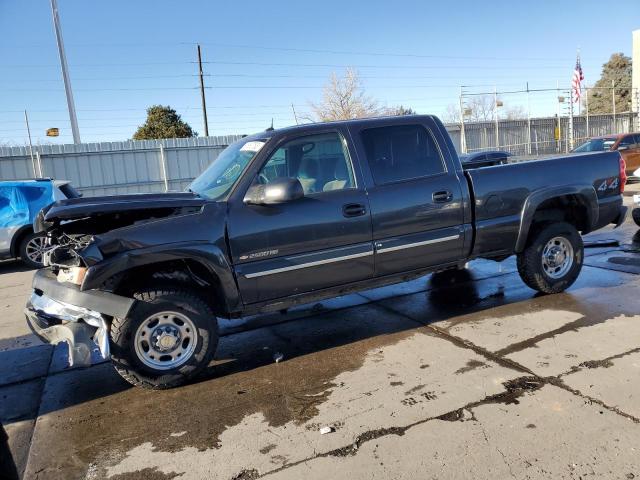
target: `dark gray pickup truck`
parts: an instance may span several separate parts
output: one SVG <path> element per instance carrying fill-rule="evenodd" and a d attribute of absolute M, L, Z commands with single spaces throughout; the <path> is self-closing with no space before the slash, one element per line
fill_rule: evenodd
<path fill-rule="evenodd" d="M 464 170 L 443 124 L 433 116 L 403 116 L 306 125 L 254 134 L 226 148 L 185 193 L 149 194 L 63 200 L 39 212 L 34 227 L 49 236 L 44 268 L 36 273 L 26 315 L 33 330 L 49 342 L 68 341 L 72 362 L 88 362 L 92 349 L 109 358 L 125 380 L 142 387 L 166 388 L 178 385 L 198 374 L 212 359 L 218 343 L 217 317 L 234 317 L 275 310 L 413 278 L 430 272 L 464 267 L 467 261 L 480 257 L 500 261 L 516 253 L 519 273 L 527 286 L 544 293 L 562 292 L 574 282 L 583 264 L 582 234 L 623 221 L 624 164 L 618 152 L 605 152 Z"/>

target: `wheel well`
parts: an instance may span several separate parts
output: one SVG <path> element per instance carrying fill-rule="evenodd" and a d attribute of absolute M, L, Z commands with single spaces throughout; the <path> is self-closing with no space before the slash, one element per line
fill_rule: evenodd
<path fill-rule="evenodd" d="M 578 231 L 585 232 L 589 231 L 590 227 L 589 215 L 587 206 L 582 198 L 577 195 L 566 195 L 564 196 L 556 197 L 543 201 L 537 208 L 534 214 L 532 222 L 532 226 L 539 223 L 554 221 L 564 221 L 574 226 Z"/>
<path fill-rule="evenodd" d="M 197 261 L 189 259 L 181 259 L 161 262 L 135 267 L 120 273 L 105 283 L 104 288 L 125 296 L 130 296 L 142 287 L 152 286 L 177 286 L 186 288 L 199 294 L 202 299 L 207 302 L 217 316 L 226 316 L 226 304 L 219 278 L 207 268 Z"/>
<path fill-rule="evenodd" d="M 17 258 L 20 254 L 19 250 L 22 242 L 25 237 L 33 233 L 33 227 L 29 225 L 26 225 L 16 232 L 12 240 L 10 251 L 12 256 Z"/>

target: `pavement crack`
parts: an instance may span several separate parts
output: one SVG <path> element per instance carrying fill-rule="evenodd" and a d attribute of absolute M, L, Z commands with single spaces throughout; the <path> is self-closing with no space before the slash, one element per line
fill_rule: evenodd
<path fill-rule="evenodd" d="M 544 340 L 556 337 L 558 335 L 571 331 L 578 331 L 579 328 L 588 326 L 592 326 L 600 323 L 604 323 L 606 319 L 596 323 L 586 323 L 584 316 L 578 319 L 563 325 L 556 329 L 548 331 L 532 337 L 520 342 L 512 344 L 502 349 L 495 351 L 494 354 L 501 357 L 524 350 L 531 347 Z"/>
<path fill-rule="evenodd" d="M 637 424 L 640 424 L 640 418 L 634 416 L 623 411 L 616 407 L 608 405 L 603 401 L 585 394 L 579 390 L 566 385 L 560 377 L 546 377 L 545 382 L 551 385 L 555 386 L 584 399 L 592 404 L 596 404 L 608 410 L 632 421 Z"/>
<path fill-rule="evenodd" d="M 586 368 L 592 369 L 593 368 L 608 368 L 613 366 L 613 361 L 636 353 L 640 353 L 640 347 L 638 347 L 627 351 L 598 360 L 590 360 L 582 362 L 579 366 L 574 366 L 569 370 L 558 375 L 557 378 L 559 379 L 565 376 L 567 376 L 580 371 Z"/>

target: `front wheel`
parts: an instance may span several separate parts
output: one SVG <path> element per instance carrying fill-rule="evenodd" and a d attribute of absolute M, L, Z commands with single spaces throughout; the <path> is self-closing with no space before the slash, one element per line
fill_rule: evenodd
<path fill-rule="evenodd" d="M 208 304 L 197 295 L 187 290 L 177 289 L 150 289 L 135 293 L 134 296 L 138 301 L 126 319 L 114 318 L 111 327 L 111 357 L 113 365 L 121 376 L 133 385 L 151 389 L 166 389 L 181 385 L 194 377 L 206 367 L 212 359 L 218 343 L 218 331 L 217 320 Z"/>
<path fill-rule="evenodd" d="M 46 237 L 40 233 L 30 233 L 22 239 L 19 248 L 19 254 L 23 263 L 32 268 L 38 269 L 43 267 L 43 254 L 46 249 Z"/>
<path fill-rule="evenodd" d="M 580 234 L 573 225 L 565 222 L 541 224 L 533 234 L 525 250 L 517 256 L 518 271 L 522 279 L 530 288 L 545 293 L 558 293 L 564 291 L 574 283 L 582 267 L 584 255 L 584 248 Z"/>

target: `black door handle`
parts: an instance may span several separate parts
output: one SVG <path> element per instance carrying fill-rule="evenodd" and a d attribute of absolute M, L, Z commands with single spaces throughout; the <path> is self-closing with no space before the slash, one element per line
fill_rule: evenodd
<path fill-rule="evenodd" d="M 432 196 L 433 201 L 437 203 L 446 203 L 452 201 L 453 197 L 453 193 L 449 191 L 439 191 L 433 193 Z"/>
<path fill-rule="evenodd" d="M 361 216 L 366 214 L 366 209 L 364 205 L 356 203 L 345 204 L 342 208 L 343 216 L 348 217 L 354 217 Z"/>

